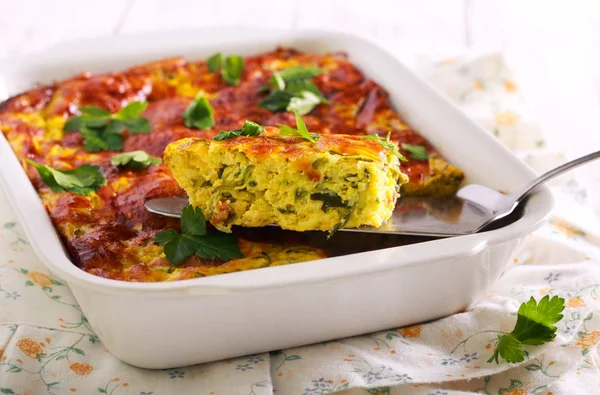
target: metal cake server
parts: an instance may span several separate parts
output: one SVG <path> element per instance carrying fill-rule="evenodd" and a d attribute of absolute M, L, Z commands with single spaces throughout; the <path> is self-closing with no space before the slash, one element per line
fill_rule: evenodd
<path fill-rule="evenodd" d="M 398 201 L 392 217 L 382 226 L 378 228 L 366 226 L 358 228 L 343 228 L 338 231 L 377 233 L 404 235 L 414 235 L 434 237 L 448 237 L 472 234 L 477 232 L 512 213 L 518 205 L 540 186 L 549 180 L 567 171 L 596 159 L 600 158 L 600 150 L 564 164 L 536 178 L 519 190 L 511 194 L 504 194 L 483 185 L 471 184 L 460 189 L 455 197 L 434 198 L 430 197 L 401 197 Z M 170 217 L 180 217 L 181 209 L 189 204 L 187 197 L 171 197 L 148 200 L 144 205 L 149 212 Z"/>

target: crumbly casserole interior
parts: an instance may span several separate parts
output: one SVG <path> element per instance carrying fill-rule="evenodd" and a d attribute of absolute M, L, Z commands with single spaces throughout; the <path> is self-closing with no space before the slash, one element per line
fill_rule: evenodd
<path fill-rule="evenodd" d="M 164 158 L 174 177 L 187 193 L 192 205 L 200 207 L 212 224 L 222 231 L 229 232 L 232 225 L 255 227 L 277 224 L 284 229 L 299 231 L 317 230 L 330 231 L 343 227 L 354 228 L 364 225 L 379 227 L 390 218 L 395 206 L 399 188 L 408 178 L 400 172 L 398 157 L 378 142 L 355 136 L 341 135 L 325 135 L 318 137 L 315 144 L 302 138 L 278 136 L 274 130 L 271 135 L 240 137 L 222 141 L 188 138 L 170 144 L 165 151 Z"/>

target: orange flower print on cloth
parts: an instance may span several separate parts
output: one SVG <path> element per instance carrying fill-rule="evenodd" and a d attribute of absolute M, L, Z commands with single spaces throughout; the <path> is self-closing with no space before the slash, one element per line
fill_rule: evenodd
<path fill-rule="evenodd" d="M 510 111 L 505 111 L 507 112 L 499 112 L 494 114 L 495 123 L 500 126 L 511 126 L 516 125 L 519 121 L 520 117 L 519 115 L 515 113 Z"/>
<path fill-rule="evenodd" d="M 473 89 L 477 90 L 478 91 L 482 91 L 484 89 L 484 85 L 481 80 L 478 79 L 473 81 Z"/>
<path fill-rule="evenodd" d="M 516 92 L 518 89 L 517 84 L 512 81 L 508 80 L 504 80 L 503 84 L 506 91 L 512 93 Z"/>
<path fill-rule="evenodd" d="M 580 339 L 578 340 L 576 344 L 583 349 L 588 349 L 593 346 L 600 342 L 600 331 L 594 331 L 592 332 L 587 334 Z"/>
<path fill-rule="evenodd" d="M 52 282 L 50 278 L 46 275 L 42 273 L 34 271 L 30 271 L 27 275 L 31 280 L 33 282 L 38 285 L 43 286 L 48 286 L 52 285 Z"/>
<path fill-rule="evenodd" d="M 42 344 L 35 341 L 29 338 L 21 338 L 16 344 L 19 349 L 26 355 L 32 358 L 37 359 L 38 355 L 43 354 L 44 352 Z"/>
<path fill-rule="evenodd" d="M 419 338 L 421 334 L 421 327 L 420 325 L 417 325 L 413 326 L 402 328 L 398 330 L 400 334 L 406 338 Z"/>
<path fill-rule="evenodd" d="M 527 393 L 522 389 L 513 389 L 508 392 L 504 392 L 503 395 L 527 395 Z"/>
<path fill-rule="evenodd" d="M 83 376 L 88 374 L 92 372 L 93 368 L 91 365 L 84 363 L 75 362 L 70 365 L 70 369 L 77 374 Z"/>
<path fill-rule="evenodd" d="M 554 228 L 563 234 L 569 237 L 585 237 L 586 235 L 584 231 L 564 220 L 557 217 L 553 217 L 549 222 Z"/>
<path fill-rule="evenodd" d="M 568 299 L 565 303 L 565 307 L 571 308 L 575 308 L 587 306 L 586 305 L 584 301 L 584 300 L 578 297 Z"/>

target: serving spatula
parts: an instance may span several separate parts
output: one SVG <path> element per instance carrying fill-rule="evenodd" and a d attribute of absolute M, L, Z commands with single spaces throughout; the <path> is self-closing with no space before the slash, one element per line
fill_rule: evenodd
<path fill-rule="evenodd" d="M 382 226 L 378 228 L 367 226 L 356 228 L 343 228 L 338 231 L 377 233 L 407 235 L 417 235 L 435 237 L 448 237 L 472 234 L 477 232 L 512 213 L 516 207 L 541 185 L 547 181 L 567 171 L 596 159 L 600 158 L 600 150 L 566 163 L 536 178 L 519 190 L 511 194 L 504 194 L 486 186 L 475 184 L 468 185 L 460 189 L 454 197 L 400 197 L 391 218 Z M 149 212 L 170 217 L 180 217 L 181 210 L 189 203 L 187 197 L 171 197 L 148 200 L 144 205 Z"/>

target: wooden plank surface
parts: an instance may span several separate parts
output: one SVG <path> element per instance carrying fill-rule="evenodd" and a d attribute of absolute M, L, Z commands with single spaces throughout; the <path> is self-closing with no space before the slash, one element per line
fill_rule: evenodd
<path fill-rule="evenodd" d="M 133 0 L 107 0 L 101 1 L 79 0 L 54 0 L 48 1 L 39 0 L 35 1 L 0 1 L 0 58 L 46 50 L 59 42 L 115 34 L 119 26 L 128 14 L 129 8 Z"/>

